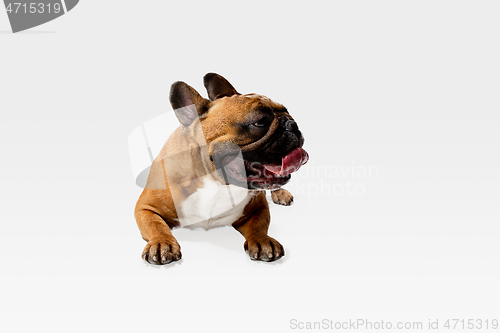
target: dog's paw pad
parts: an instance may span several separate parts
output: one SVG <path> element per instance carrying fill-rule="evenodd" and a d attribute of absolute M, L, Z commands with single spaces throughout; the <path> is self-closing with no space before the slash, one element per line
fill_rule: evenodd
<path fill-rule="evenodd" d="M 277 189 L 279 190 L 272 191 L 271 194 L 272 199 L 275 204 L 277 204 L 287 206 L 291 205 L 293 202 L 293 195 L 288 191 L 284 189 Z"/>
<path fill-rule="evenodd" d="M 268 236 L 264 237 L 265 238 L 254 240 L 247 240 L 244 245 L 244 248 L 247 252 L 251 260 L 270 261 L 274 261 L 279 259 L 285 255 L 285 252 L 283 247 L 279 242 L 272 238 Z"/>
<path fill-rule="evenodd" d="M 180 250 L 180 246 L 173 236 L 172 238 L 158 239 L 154 239 L 149 241 L 143 251 L 142 256 L 143 260 L 155 265 L 162 265 L 177 261 L 181 259 L 182 255 Z"/>

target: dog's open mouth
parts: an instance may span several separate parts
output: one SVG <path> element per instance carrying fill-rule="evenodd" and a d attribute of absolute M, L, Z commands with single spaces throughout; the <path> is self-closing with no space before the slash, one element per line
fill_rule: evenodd
<path fill-rule="evenodd" d="M 227 183 L 232 183 L 231 180 L 241 184 L 245 183 L 249 188 L 262 189 L 275 189 L 285 184 L 289 181 L 291 173 L 296 172 L 303 165 L 307 163 L 309 157 L 306 151 L 301 148 L 297 148 L 281 158 L 281 164 L 263 164 L 259 162 L 243 160 L 241 156 L 236 157 L 232 156 L 226 156 L 223 161 L 225 174 L 224 176 Z"/>

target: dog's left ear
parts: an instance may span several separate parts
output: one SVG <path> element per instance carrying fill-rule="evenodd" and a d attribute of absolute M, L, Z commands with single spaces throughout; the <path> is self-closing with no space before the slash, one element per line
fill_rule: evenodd
<path fill-rule="evenodd" d="M 170 92 L 170 102 L 179 121 L 182 125 L 187 126 L 191 125 L 195 119 L 202 116 L 210 107 L 210 101 L 200 96 L 198 92 L 195 89 L 183 82 L 179 81 L 172 84 Z"/>
<path fill-rule="evenodd" d="M 222 76 L 215 73 L 209 73 L 204 76 L 204 85 L 207 90 L 210 100 L 213 101 L 219 98 L 232 96 L 235 95 L 240 95 L 231 84 Z"/>

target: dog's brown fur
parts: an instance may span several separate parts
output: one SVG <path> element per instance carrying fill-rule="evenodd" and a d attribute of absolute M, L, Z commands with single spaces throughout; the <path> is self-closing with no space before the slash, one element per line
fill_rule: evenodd
<path fill-rule="evenodd" d="M 186 198 L 203 186 L 203 177 L 214 170 L 213 164 L 210 160 L 213 144 L 220 142 L 231 142 L 243 147 L 254 144 L 256 138 L 238 131 L 238 125 L 248 120 L 248 110 L 254 109 L 259 104 L 264 104 L 279 114 L 288 114 L 281 105 L 265 97 L 253 98 L 240 94 L 223 78 L 215 74 L 208 74 L 204 80 L 211 100 L 204 99 L 195 90 L 184 83 L 178 82 L 173 85 L 170 98 L 173 108 L 177 109 L 189 103 L 194 104 L 199 115 L 199 122 L 194 125 L 188 123 L 174 131 L 152 165 L 146 186 L 139 199 L 135 208 L 135 217 L 142 236 L 147 243 L 142 254 L 143 259 L 152 264 L 164 264 L 179 260 L 182 256 L 180 246 L 170 230 L 179 226 L 178 217 L 175 207 L 172 191 L 183 191 L 182 193 L 176 192 L 176 199 L 180 195 Z M 267 234 L 270 222 L 270 212 L 264 191 L 255 191 L 254 195 L 245 207 L 242 216 L 231 225 L 245 237 L 244 247 L 251 259 L 269 261 L 277 260 L 285 254 L 283 246 Z M 182 168 L 187 174 L 182 175 L 184 183 L 182 189 L 168 185 L 165 168 Z M 271 193 L 274 203 L 289 205 L 294 199 L 287 190 L 280 189 Z M 178 147 L 207 150 L 204 154 L 192 155 L 186 154 L 173 158 L 166 158 Z M 207 146 L 200 145 L 206 139 Z M 220 177 L 217 181 L 224 182 Z M 179 118 L 182 124 L 184 120 Z"/>

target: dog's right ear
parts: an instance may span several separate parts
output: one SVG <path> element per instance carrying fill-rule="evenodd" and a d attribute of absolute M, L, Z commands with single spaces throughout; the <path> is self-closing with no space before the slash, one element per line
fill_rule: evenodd
<path fill-rule="evenodd" d="M 195 89 L 183 82 L 177 80 L 171 87 L 169 100 L 180 123 L 185 126 L 191 125 L 195 119 L 202 116 L 210 107 L 210 101 L 200 96 L 200 95 Z"/>
<path fill-rule="evenodd" d="M 232 96 L 235 95 L 240 95 L 231 84 L 222 76 L 215 73 L 208 73 L 203 78 L 204 82 L 204 86 L 206 87 L 210 100 L 214 101 L 219 98 Z"/>

